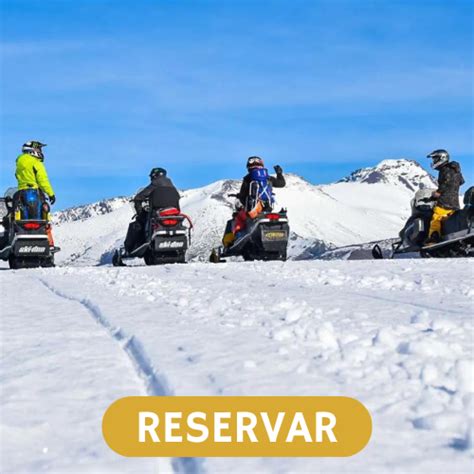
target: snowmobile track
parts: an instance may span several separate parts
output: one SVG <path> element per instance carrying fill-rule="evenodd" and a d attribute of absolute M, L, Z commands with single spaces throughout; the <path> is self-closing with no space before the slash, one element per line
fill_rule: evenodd
<path fill-rule="evenodd" d="M 361 297 L 389 303 L 392 303 L 396 305 L 405 305 L 410 306 L 424 310 L 440 312 L 444 314 L 463 314 L 463 312 L 458 310 L 448 309 L 444 307 L 437 307 L 424 304 L 420 304 L 409 301 L 393 298 L 388 298 L 372 294 L 369 294 L 361 292 L 348 292 L 349 295 L 356 297 Z"/>
<path fill-rule="evenodd" d="M 87 298 L 81 298 L 68 295 L 53 286 L 45 280 L 40 278 L 39 281 L 50 291 L 57 296 L 72 302 L 78 303 L 83 306 L 95 321 L 106 330 L 111 337 L 120 344 L 120 346 L 130 359 L 135 370 L 139 378 L 143 379 L 145 383 L 146 393 L 150 396 L 172 396 L 174 395 L 163 375 L 159 375 L 151 363 L 142 345 L 134 335 L 129 336 L 119 327 L 114 327 L 103 314 L 99 307 Z M 203 474 L 203 470 L 200 462 L 197 458 L 184 458 L 172 458 L 172 465 L 174 473 L 179 474 Z"/>

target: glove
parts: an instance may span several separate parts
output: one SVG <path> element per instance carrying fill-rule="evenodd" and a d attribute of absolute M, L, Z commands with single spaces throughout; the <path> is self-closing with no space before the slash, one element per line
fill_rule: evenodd
<path fill-rule="evenodd" d="M 283 172 L 283 171 L 281 167 L 282 166 L 277 165 L 273 167 L 275 168 L 274 169 L 277 175 L 281 175 Z"/>
<path fill-rule="evenodd" d="M 50 204 L 53 205 L 54 205 L 55 201 L 56 203 L 56 199 L 55 195 L 53 195 L 49 197 Z"/>

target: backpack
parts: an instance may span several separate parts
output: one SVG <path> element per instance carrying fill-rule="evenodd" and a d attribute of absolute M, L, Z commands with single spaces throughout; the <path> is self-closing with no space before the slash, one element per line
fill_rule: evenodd
<path fill-rule="evenodd" d="M 273 207 L 274 199 L 270 177 L 266 168 L 253 168 L 249 173 L 251 183 L 250 190 L 250 195 L 254 205 L 259 201 L 267 204 Z"/>
<path fill-rule="evenodd" d="M 27 220 L 31 219 L 33 220 L 38 219 L 42 219 L 42 205 L 43 203 L 39 191 L 36 189 L 28 189 L 20 191 L 21 214 L 21 218 Z"/>

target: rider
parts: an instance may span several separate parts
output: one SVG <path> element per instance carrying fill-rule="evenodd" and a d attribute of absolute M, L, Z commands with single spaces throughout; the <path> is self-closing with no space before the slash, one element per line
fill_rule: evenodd
<path fill-rule="evenodd" d="M 254 178 L 253 177 L 254 172 L 260 170 L 268 182 L 270 189 L 274 187 L 279 188 L 285 187 L 286 183 L 281 166 L 277 165 L 274 168 L 276 173 L 276 177 L 268 175 L 265 167 L 263 159 L 257 156 L 250 156 L 247 161 L 247 174 L 243 179 L 239 193 L 235 196 L 239 199 L 242 207 L 235 217 L 235 220 L 228 221 L 223 241 L 224 246 L 227 247 L 233 243 L 238 233 L 245 229 L 248 217 L 253 218 L 263 210 L 261 203 L 257 203 L 257 206 L 253 209 L 249 209 L 249 198 L 251 194 L 251 184 Z"/>
<path fill-rule="evenodd" d="M 437 201 L 433 210 L 433 214 L 430 226 L 428 243 L 435 243 L 440 241 L 442 222 L 460 208 L 459 201 L 459 192 L 460 186 L 464 184 L 464 180 L 459 163 L 450 160 L 449 153 L 443 149 L 438 149 L 426 156 L 432 160 L 431 167 L 439 171 L 438 182 L 438 189 L 433 193 L 432 197 Z"/>
<path fill-rule="evenodd" d="M 136 248 L 138 243 L 143 241 L 145 228 L 147 219 L 147 211 L 143 209 L 143 202 L 148 200 L 153 209 L 175 208 L 180 211 L 180 204 L 179 206 L 180 197 L 179 193 L 171 181 L 167 176 L 167 170 L 158 167 L 152 169 L 149 176 L 151 181 L 150 184 L 137 194 L 133 199 L 135 208 L 137 215 L 136 220 L 130 224 L 125 241 L 125 248 L 129 253 Z"/>
<path fill-rule="evenodd" d="M 44 163 L 44 155 L 41 149 L 46 145 L 38 141 L 28 141 L 22 145 L 22 153 L 17 157 L 15 174 L 18 184 L 18 190 L 12 197 L 12 210 L 2 220 L 4 231 L 3 235 L 0 239 L 0 248 L 7 244 L 9 237 L 11 212 L 15 212 L 20 204 L 27 218 L 43 218 L 44 206 L 46 205 L 49 211 L 49 207 L 45 202 L 45 195 L 49 197 L 50 204 L 54 204 L 56 200 L 54 191 L 50 183 Z M 50 228 L 48 228 L 48 234 L 51 243 L 53 242 Z"/>
<path fill-rule="evenodd" d="M 251 175 L 251 171 L 255 169 L 263 169 L 265 168 L 263 159 L 257 156 L 250 156 L 247 161 L 247 169 L 248 173 L 243 179 L 240 191 L 237 196 L 242 205 L 245 206 L 250 193 L 250 184 L 252 180 Z M 276 177 L 268 176 L 268 179 L 272 187 L 279 188 L 285 187 L 286 183 L 285 179 L 283 175 L 283 170 L 279 165 L 275 165 L 274 169 L 276 173 Z"/>
<path fill-rule="evenodd" d="M 22 148 L 22 154 L 17 157 L 16 164 L 16 171 L 15 175 L 17 179 L 19 194 L 23 194 L 22 191 L 31 190 L 35 190 L 39 191 L 41 200 L 44 200 L 44 195 L 47 195 L 51 204 L 54 204 L 56 200 L 55 194 L 49 180 L 46 169 L 44 165 L 44 156 L 42 148 L 47 145 L 37 141 L 27 141 Z"/>

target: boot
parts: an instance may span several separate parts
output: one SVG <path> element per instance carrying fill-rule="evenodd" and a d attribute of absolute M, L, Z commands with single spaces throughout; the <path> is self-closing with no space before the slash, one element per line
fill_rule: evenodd
<path fill-rule="evenodd" d="M 433 232 L 425 243 L 426 246 L 434 245 L 440 242 L 441 240 L 440 234 L 437 232 Z"/>

